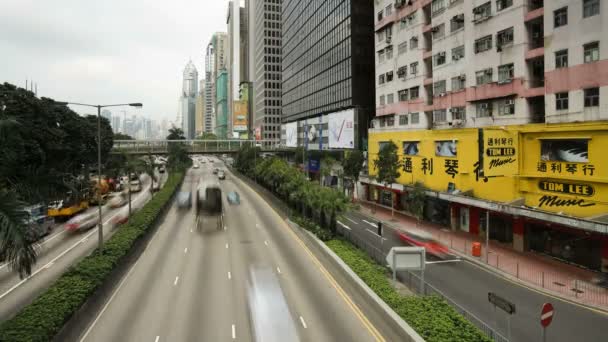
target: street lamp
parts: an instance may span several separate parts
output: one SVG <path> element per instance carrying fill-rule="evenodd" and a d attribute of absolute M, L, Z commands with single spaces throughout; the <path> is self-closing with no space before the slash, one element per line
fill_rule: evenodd
<path fill-rule="evenodd" d="M 59 105 L 75 105 L 91 107 L 97 108 L 98 138 L 98 184 L 97 199 L 99 211 L 98 240 L 99 250 L 101 253 L 103 246 L 103 227 L 102 216 L 101 193 L 101 119 L 101 108 L 110 107 L 125 106 L 129 106 L 139 108 L 143 107 L 142 103 L 113 104 L 109 105 L 95 105 L 71 102 L 58 101 L 54 101 L 54 104 Z"/>

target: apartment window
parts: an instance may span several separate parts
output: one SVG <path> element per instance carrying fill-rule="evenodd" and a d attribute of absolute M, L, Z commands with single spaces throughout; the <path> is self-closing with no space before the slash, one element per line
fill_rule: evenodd
<path fill-rule="evenodd" d="M 394 101 L 394 96 L 391 92 L 391 94 L 386 95 L 386 100 L 387 104 L 392 104 Z"/>
<path fill-rule="evenodd" d="M 431 28 L 431 31 L 433 39 L 443 38 L 445 35 L 445 24 L 441 24 Z"/>
<path fill-rule="evenodd" d="M 594 43 L 585 44 L 584 47 L 584 61 L 585 63 L 589 63 L 594 62 L 599 60 L 599 42 L 592 42 Z"/>
<path fill-rule="evenodd" d="M 380 63 L 384 62 L 385 58 L 385 54 L 384 50 L 380 50 L 382 51 L 378 51 L 378 59 L 379 63 Z"/>
<path fill-rule="evenodd" d="M 380 42 L 384 41 L 385 34 L 384 31 L 381 31 L 377 33 L 377 38 L 378 42 Z"/>
<path fill-rule="evenodd" d="M 504 99 L 506 100 L 501 100 L 498 104 L 498 114 L 501 115 L 511 115 L 515 114 L 515 103 L 514 99 Z"/>
<path fill-rule="evenodd" d="M 384 105 L 385 105 L 385 95 L 381 95 L 379 98 L 379 102 L 381 106 Z"/>
<path fill-rule="evenodd" d="M 475 41 L 475 52 L 478 53 L 485 51 L 486 51 L 492 48 L 492 35 L 488 35 L 488 36 L 483 37 Z"/>
<path fill-rule="evenodd" d="M 598 15 L 600 11 L 600 0 L 583 0 L 583 18 L 585 18 L 593 16 Z"/>
<path fill-rule="evenodd" d="M 414 49 L 418 48 L 418 38 L 419 37 L 415 36 L 410 39 L 410 49 Z"/>
<path fill-rule="evenodd" d="M 407 52 L 407 42 L 403 42 L 398 45 L 398 55 L 400 55 L 406 52 Z"/>
<path fill-rule="evenodd" d="M 483 102 L 476 104 L 476 116 L 479 117 L 488 117 L 492 116 L 492 103 L 490 102 Z"/>
<path fill-rule="evenodd" d="M 451 80 L 451 89 L 453 92 L 462 90 L 465 88 L 466 84 L 466 76 L 464 75 L 459 75 L 461 76 L 453 77 Z"/>
<path fill-rule="evenodd" d="M 408 24 L 408 22 L 406 18 L 404 18 L 400 20 L 399 30 L 403 30 L 407 28 Z"/>
<path fill-rule="evenodd" d="M 456 61 L 460 59 L 464 58 L 465 54 L 465 46 L 463 45 L 457 47 L 452 49 L 452 60 Z"/>
<path fill-rule="evenodd" d="M 380 21 L 383 19 L 383 11 L 379 11 L 377 14 L 377 20 Z"/>
<path fill-rule="evenodd" d="M 567 25 L 568 21 L 568 18 L 567 7 L 564 7 L 555 11 L 554 12 L 554 26 L 555 28 Z"/>
<path fill-rule="evenodd" d="M 412 75 L 416 75 L 417 73 L 418 66 L 418 62 L 414 62 L 410 64 L 410 72 Z"/>
<path fill-rule="evenodd" d="M 410 120 L 411 124 L 418 124 L 419 122 L 419 113 L 410 113 Z"/>
<path fill-rule="evenodd" d="M 445 9 L 445 0 L 433 0 L 431 4 L 431 7 L 432 15 L 435 15 L 439 13 Z"/>
<path fill-rule="evenodd" d="M 443 110 L 434 110 L 433 113 L 433 123 L 443 123 L 447 122 L 447 113 L 446 109 L 441 109 Z"/>
<path fill-rule="evenodd" d="M 393 58 L 393 50 L 392 46 L 388 46 L 385 50 L 386 50 L 386 59 L 389 60 Z"/>
<path fill-rule="evenodd" d="M 436 54 L 435 53 L 433 60 L 434 58 L 434 65 L 437 66 L 445 64 L 446 60 L 446 56 L 445 52 L 440 52 Z"/>
<path fill-rule="evenodd" d="M 592 107 L 599 106 L 599 88 L 595 87 L 597 88 L 592 88 L 584 89 L 584 106 L 587 107 Z"/>
<path fill-rule="evenodd" d="M 413 100 L 419 98 L 419 86 L 409 88 L 410 100 Z"/>
<path fill-rule="evenodd" d="M 465 107 L 454 107 L 450 109 L 450 112 L 452 116 L 452 120 L 459 120 L 464 121 L 466 118 L 466 112 Z"/>
<path fill-rule="evenodd" d="M 399 115 L 399 125 L 403 126 L 408 125 L 408 117 L 405 113 L 405 115 Z"/>
<path fill-rule="evenodd" d="M 476 72 L 476 79 L 477 85 L 481 85 L 486 84 L 492 82 L 492 76 L 493 70 L 492 68 L 488 68 Z"/>
<path fill-rule="evenodd" d="M 488 2 L 484 4 L 474 8 L 473 10 L 474 18 L 474 22 L 478 22 L 488 18 L 491 16 L 491 2 Z"/>
<path fill-rule="evenodd" d="M 569 50 L 566 49 L 555 52 L 555 62 L 556 68 L 563 68 L 568 67 L 568 51 Z"/>
<path fill-rule="evenodd" d="M 513 5 L 513 0 L 497 0 L 496 3 L 497 11 L 500 11 Z"/>
<path fill-rule="evenodd" d="M 436 82 L 433 85 L 433 95 L 436 96 L 441 96 L 445 95 L 446 91 L 446 81 L 444 80 Z"/>
<path fill-rule="evenodd" d="M 556 109 L 559 110 L 567 110 L 569 106 L 569 94 L 566 92 L 562 93 L 556 93 Z"/>
<path fill-rule="evenodd" d="M 463 28 L 465 23 L 464 16 L 464 14 L 460 14 L 455 16 L 450 20 L 450 28 L 451 32 L 453 32 L 459 30 Z"/>
<path fill-rule="evenodd" d="M 385 74 L 382 74 L 378 76 L 378 82 L 380 85 L 385 83 Z"/>
<path fill-rule="evenodd" d="M 391 115 L 391 116 L 386 117 L 386 124 L 389 128 L 390 127 L 394 126 L 395 122 L 395 120 L 394 116 Z"/>
<path fill-rule="evenodd" d="M 401 101 L 407 101 L 408 99 L 408 91 L 407 89 L 403 89 L 398 91 L 398 100 Z"/>
<path fill-rule="evenodd" d="M 506 29 L 498 32 L 497 35 L 497 43 L 496 43 L 498 48 L 501 48 L 506 45 L 511 44 L 513 43 L 514 37 L 514 31 L 513 27 Z"/>
<path fill-rule="evenodd" d="M 498 67 L 498 82 L 500 83 L 504 83 L 509 82 L 513 79 L 514 75 L 514 64 L 512 63 L 510 64 L 502 65 Z"/>
<path fill-rule="evenodd" d="M 405 80 L 407 73 L 407 66 L 403 66 L 398 68 L 397 73 L 398 78 Z"/>
<path fill-rule="evenodd" d="M 391 82 L 393 79 L 393 71 L 390 71 L 386 73 L 386 82 Z"/>
<path fill-rule="evenodd" d="M 386 6 L 385 11 L 385 16 L 389 16 L 392 12 L 392 4 L 388 4 L 390 5 Z"/>

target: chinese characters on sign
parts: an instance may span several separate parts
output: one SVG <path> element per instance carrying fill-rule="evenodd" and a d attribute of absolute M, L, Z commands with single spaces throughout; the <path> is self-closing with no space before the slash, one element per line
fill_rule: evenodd
<path fill-rule="evenodd" d="M 423 158 L 422 161 L 422 165 L 421 169 L 426 176 L 427 173 L 431 175 L 433 174 L 433 158 Z"/>
<path fill-rule="evenodd" d="M 445 162 L 445 173 L 451 176 L 453 179 L 455 176 L 458 172 L 458 160 L 454 159 L 446 159 Z"/>
<path fill-rule="evenodd" d="M 480 161 L 477 161 L 474 165 L 474 171 L 476 179 L 476 182 L 478 182 L 481 175 L 483 177 L 483 181 L 486 182 L 488 182 L 488 177 L 484 177 L 483 174 L 483 169 L 482 169 Z"/>
<path fill-rule="evenodd" d="M 514 139 L 512 138 L 503 137 L 497 138 L 489 137 L 487 140 L 486 156 L 489 157 L 488 169 L 498 168 L 498 167 L 510 164 L 514 164 L 516 161 L 516 149 L 514 146 Z M 501 171 L 505 173 L 505 170 Z"/>
<path fill-rule="evenodd" d="M 580 168 L 578 164 L 568 163 L 564 164 L 559 162 L 549 162 L 541 161 L 537 163 L 537 172 L 546 173 L 558 174 L 562 174 L 562 170 L 572 175 L 594 176 L 595 166 L 592 164 L 584 164 Z"/>
<path fill-rule="evenodd" d="M 410 157 L 405 157 L 404 162 L 404 167 L 403 165 L 404 172 L 408 173 L 412 173 L 413 165 L 412 158 Z"/>

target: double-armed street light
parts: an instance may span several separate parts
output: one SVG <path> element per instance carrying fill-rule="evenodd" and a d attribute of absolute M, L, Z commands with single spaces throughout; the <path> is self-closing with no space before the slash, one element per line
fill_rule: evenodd
<path fill-rule="evenodd" d="M 98 177 L 97 202 L 99 210 L 98 237 L 98 248 L 101 253 L 103 246 L 103 227 L 102 216 L 101 193 L 101 108 L 109 107 L 128 106 L 139 108 L 143 107 L 142 103 L 110 104 L 112 105 L 95 105 L 71 102 L 58 101 L 54 101 L 54 104 L 59 105 L 75 105 L 91 107 L 97 108 L 98 140 Z"/>

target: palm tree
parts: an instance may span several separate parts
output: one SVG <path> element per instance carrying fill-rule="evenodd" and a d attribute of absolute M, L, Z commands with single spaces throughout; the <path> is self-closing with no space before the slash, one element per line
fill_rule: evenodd
<path fill-rule="evenodd" d="M 27 275 L 31 274 L 32 268 L 38 258 L 34 247 L 34 241 L 28 238 L 27 227 L 25 223 L 28 216 L 27 212 L 23 211 L 25 203 L 20 201 L 15 192 L 5 189 L 0 189 L 0 258 L 7 260 L 12 270 L 17 271 L 22 279 Z"/>

